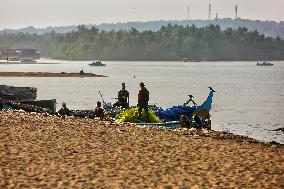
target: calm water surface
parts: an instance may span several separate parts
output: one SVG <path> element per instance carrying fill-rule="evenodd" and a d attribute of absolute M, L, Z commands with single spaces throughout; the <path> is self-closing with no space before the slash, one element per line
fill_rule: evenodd
<path fill-rule="evenodd" d="M 97 91 L 101 91 L 105 100 L 114 102 L 117 95 L 117 91 L 121 89 L 121 83 L 125 82 L 130 93 L 130 105 L 137 105 L 137 95 L 139 88 L 139 83 L 143 81 L 150 92 L 150 103 L 166 108 L 173 105 L 181 104 L 187 100 L 187 95 L 192 94 L 195 98 L 196 102 L 200 104 L 205 101 L 209 91 L 208 86 L 213 87 L 216 91 L 213 101 L 213 107 L 211 111 L 212 117 L 212 128 L 215 130 L 222 130 L 229 131 L 236 134 L 245 135 L 263 141 L 276 141 L 284 144 L 284 134 L 280 131 L 272 131 L 278 128 L 284 127 L 284 62 L 273 62 L 275 66 L 267 67 L 262 67 L 256 66 L 256 62 L 141 62 L 136 61 L 130 62 L 123 61 L 119 62 L 111 61 L 102 62 L 108 65 L 104 67 L 94 67 L 88 66 L 88 61 L 65 61 L 41 59 L 40 62 L 58 63 L 60 64 L 16 65 L 0 65 L 0 71 L 68 72 L 78 72 L 82 69 L 86 72 L 90 72 L 109 76 L 105 78 L 8 78 L 0 77 L 0 84 L 19 86 L 33 86 L 38 88 L 38 99 L 48 99 L 53 98 L 57 99 L 58 109 L 64 100 L 71 109 L 93 109 L 97 101 L 102 99 Z"/>

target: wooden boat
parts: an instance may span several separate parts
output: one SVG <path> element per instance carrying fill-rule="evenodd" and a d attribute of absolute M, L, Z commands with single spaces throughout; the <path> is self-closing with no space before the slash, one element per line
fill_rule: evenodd
<path fill-rule="evenodd" d="M 56 111 L 56 99 L 51 99 L 49 100 L 31 100 L 21 101 L 17 101 L 1 100 L 2 108 L 2 109 L 7 110 L 19 110 L 21 109 L 28 112 L 48 113 L 55 113 Z"/>
<path fill-rule="evenodd" d="M 29 112 L 47 112 L 52 113 L 56 112 L 56 99 L 42 100 L 36 100 L 36 97 L 37 89 L 33 87 L 16 87 L 12 86 L 0 85 L 0 104 L 2 104 L 2 109 L 22 109 Z"/>
<path fill-rule="evenodd" d="M 260 63 L 258 61 L 256 65 L 259 66 L 273 66 L 274 64 L 267 62 Z"/>
<path fill-rule="evenodd" d="M 93 62 L 88 65 L 90 66 L 106 66 L 106 64 L 104 64 L 99 60 L 95 61 L 93 61 Z"/>
<path fill-rule="evenodd" d="M 7 100 L 15 101 L 26 100 L 35 100 L 36 98 L 37 89 L 33 87 L 19 87 L 3 85 L 0 85 L 0 98 Z"/>
<path fill-rule="evenodd" d="M 52 112 L 56 112 L 56 99 L 51 99 L 47 100 L 38 100 L 22 101 L 14 101 L 17 103 L 28 105 L 34 106 L 37 107 L 50 109 Z"/>

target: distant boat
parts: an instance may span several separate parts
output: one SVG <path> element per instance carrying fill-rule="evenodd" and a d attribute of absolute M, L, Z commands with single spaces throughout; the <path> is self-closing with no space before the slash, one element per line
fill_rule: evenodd
<path fill-rule="evenodd" d="M 188 59 L 186 58 L 182 58 L 182 62 L 188 62 Z"/>
<path fill-rule="evenodd" d="M 256 65 L 259 66 L 273 66 L 274 64 L 267 62 L 263 61 L 265 62 L 259 63 L 258 61 Z"/>
<path fill-rule="evenodd" d="M 38 61 L 36 61 L 32 58 L 21 58 L 20 62 L 21 61 L 23 63 L 35 63 Z"/>
<path fill-rule="evenodd" d="M 201 60 L 190 60 L 190 62 L 201 62 Z"/>
<path fill-rule="evenodd" d="M 99 60 L 95 61 L 94 61 L 88 65 L 92 66 L 106 66 L 106 64 L 104 64 Z"/>

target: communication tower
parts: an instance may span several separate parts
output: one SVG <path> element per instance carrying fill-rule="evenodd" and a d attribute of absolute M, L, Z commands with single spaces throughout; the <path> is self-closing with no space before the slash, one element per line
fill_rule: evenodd
<path fill-rule="evenodd" d="M 191 7 L 187 6 L 187 20 L 189 20 L 189 8 Z"/>
<path fill-rule="evenodd" d="M 208 20 L 212 19 L 211 18 L 211 4 L 209 4 L 209 9 Z"/>
<path fill-rule="evenodd" d="M 238 6 L 236 4 L 235 8 L 235 12 L 236 20 L 238 19 Z"/>

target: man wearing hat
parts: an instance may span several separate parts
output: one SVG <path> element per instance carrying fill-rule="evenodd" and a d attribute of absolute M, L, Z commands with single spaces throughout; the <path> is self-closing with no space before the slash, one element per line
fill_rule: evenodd
<path fill-rule="evenodd" d="M 124 88 L 126 87 L 125 83 L 122 83 L 122 88 L 118 93 L 118 101 L 112 106 L 116 107 L 129 108 L 129 92 Z"/>
<path fill-rule="evenodd" d="M 149 92 L 146 88 L 144 83 L 142 82 L 140 83 L 140 87 L 141 89 L 139 90 L 138 97 L 138 110 L 139 118 L 141 117 L 142 109 L 144 109 L 147 115 L 147 119 L 149 123 L 148 105 L 149 97 Z"/>

